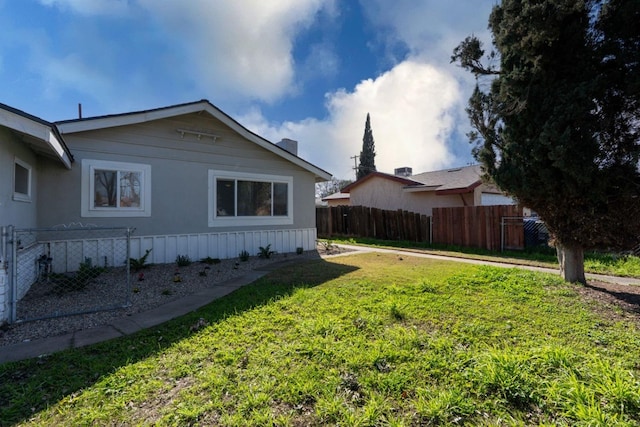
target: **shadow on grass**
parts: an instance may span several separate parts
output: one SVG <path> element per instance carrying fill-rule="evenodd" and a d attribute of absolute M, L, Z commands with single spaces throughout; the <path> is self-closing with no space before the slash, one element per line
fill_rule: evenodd
<path fill-rule="evenodd" d="M 585 287 L 601 293 L 607 294 L 623 303 L 624 303 L 623 308 L 630 312 L 637 314 L 640 313 L 640 289 L 634 286 L 616 285 L 601 284 L 597 283 L 586 284 Z M 626 290 L 632 291 L 630 293 Z"/>
<path fill-rule="evenodd" d="M 193 334 L 191 328 L 201 317 L 211 324 L 290 295 L 296 289 L 313 287 L 354 271 L 356 267 L 318 260 L 283 266 L 254 282 L 189 314 L 135 334 L 91 346 L 69 350 L 40 358 L 0 365 L 0 425 L 5 426 L 28 420 L 32 415 L 84 388 L 90 387 L 102 377 L 107 376 L 119 368 L 162 352 L 167 348 Z"/>

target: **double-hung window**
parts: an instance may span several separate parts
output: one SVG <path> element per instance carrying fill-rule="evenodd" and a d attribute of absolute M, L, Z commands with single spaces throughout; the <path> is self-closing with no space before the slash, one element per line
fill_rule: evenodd
<path fill-rule="evenodd" d="M 32 173 L 32 169 L 30 165 L 23 161 L 15 157 L 14 166 L 14 182 L 13 200 L 20 201 L 24 201 L 28 202 L 31 201 Z"/>
<path fill-rule="evenodd" d="M 82 163 L 82 217 L 145 217 L 151 215 L 151 169 L 150 165 L 130 163 L 92 160 L 85 159 Z"/>
<path fill-rule="evenodd" d="M 293 200 L 292 193 L 293 181 L 292 177 L 259 174 L 247 174 L 232 172 L 209 170 L 210 197 L 209 206 L 209 226 L 259 225 L 284 225 L 293 223 Z"/>

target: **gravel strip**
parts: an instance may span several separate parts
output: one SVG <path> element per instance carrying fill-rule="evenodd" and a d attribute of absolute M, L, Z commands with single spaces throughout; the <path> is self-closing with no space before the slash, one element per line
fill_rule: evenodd
<path fill-rule="evenodd" d="M 108 324 L 115 319 L 146 311 L 166 303 L 245 274 L 250 271 L 278 262 L 291 260 L 312 259 L 328 255 L 324 249 L 320 247 L 315 251 L 309 251 L 302 254 L 273 254 L 269 260 L 251 256 L 247 262 L 236 259 L 221 260 L 218 264 L 207 264 L 195 262 L 188 266 L 178 267 L 175 263 L 171 264 L 153 265 L 142 270 L 143 276 L 141 281 L 138 273 L 132 273 L 130 303 L 128 307 L 90 313 L 17 323 L 0 327 L 0 347 L 62 334 Z M 76 313 L 110 305 L 122 305 L 126 299 L 126 271 L 122 269 L 111 269 L 90 282 L 85 289 L 61 294 L 52 291 L 50 284 L 34 284 L 29 292 L 18 305 L 18 318 L 36 318 L 56 312 Z M 333 250 L 332 255 L 341 250 Z"/>

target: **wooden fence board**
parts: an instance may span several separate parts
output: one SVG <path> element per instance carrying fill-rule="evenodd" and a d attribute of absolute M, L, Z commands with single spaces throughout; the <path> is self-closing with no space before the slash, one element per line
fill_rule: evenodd
<path fill-rule="evenodd" d="M 483 248 L 491 250 L 500 250 L 503 243 L 506 249 L 524 249 L 524 230 L 522 221 L 504 221 L 504 242 L 502 242 L 502 218 L 522 216 L 522 209 L 516 206 L 503 205 L 499 206 L 478 206 L 447 208 L 434 208 L 432 217 L 401 210 L 391 211 L 359 206 L 320 207 L 315 210 L 318 237 L 345 236 L 369 237 L 385 240 L 407 240 L 419 242 L 429 242 L 432 238 L 432 243 L 458 246 Z"/>

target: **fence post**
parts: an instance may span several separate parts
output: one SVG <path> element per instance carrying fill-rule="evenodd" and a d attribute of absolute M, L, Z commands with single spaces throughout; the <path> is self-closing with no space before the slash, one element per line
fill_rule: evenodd
<path fill-rule="evenodd" d="M 15 323 L 17 316 L 17 295 L 18 291 L 17 286 L 17 232 L 14 227 L 10 226 L 9 228 L 11 235 L 9 242 L 11 245 L 11 264 L 9 276 L 9 323 Z"/>
<path fill-rule="evenodd" d="M 7 241 L 8 233 L 8 227 L 2 226 L 0 229 L 0 324 L 9 320 L 8 310 L 9 308 L 9 292 L 10 284 L 8 276 L 8 245 Z"/>
<path fill-rule="evenodd" d="M 131 255 L 130 251 L 131 235 L 135 229 L 127 228 L 126 233 L 126 272 L 127 276 L 126 287 L 126 293 L 125 304 L 127 307 L 131 305 L 131 297 L 132 289 L 130 269 L 130 261 Z"/>
<path fill-rule="evenodd" d="M 504 252 L 505 236 L 505 218 L 503 215 L 501 218 L 501 252 Z"/>
<path fill-rule="evenodd" d="M 429 240 L 429 244 L 432 245 L 433 243 L 433 216 L 429 216 L 429 234 L 428 238 Z"/>

